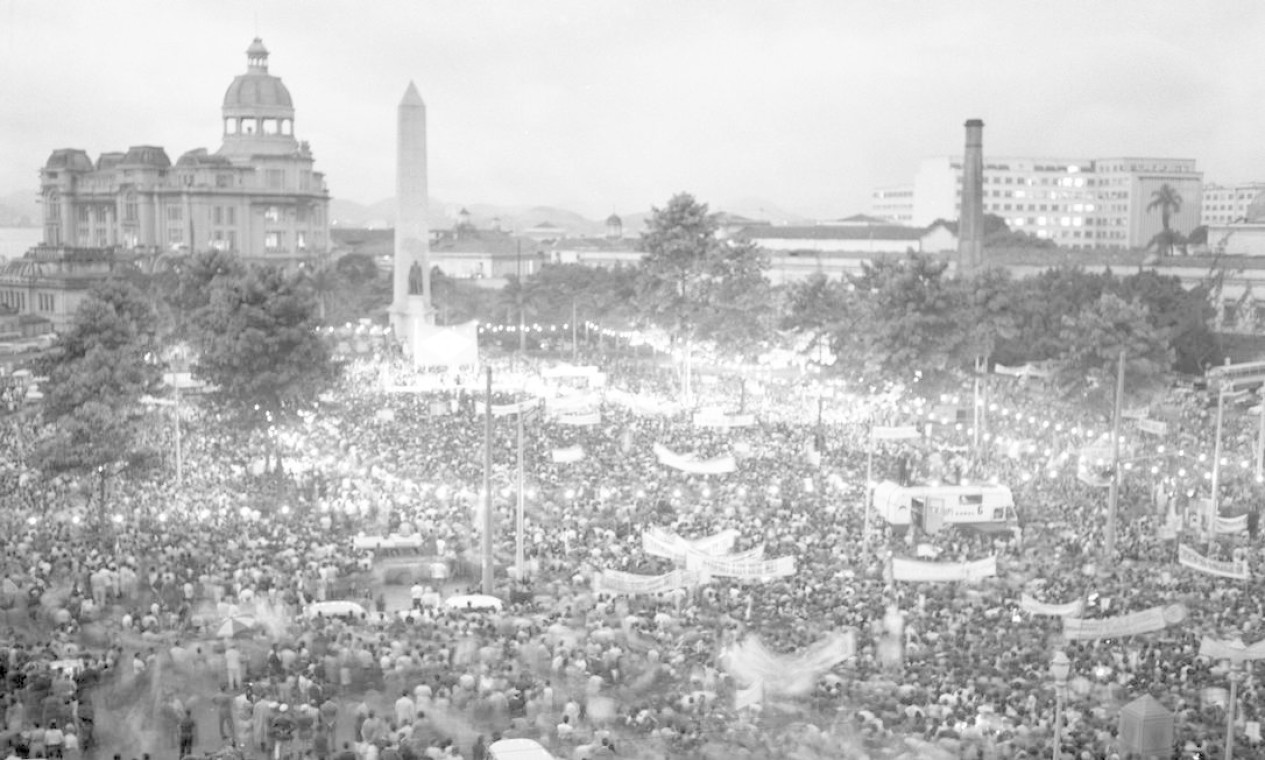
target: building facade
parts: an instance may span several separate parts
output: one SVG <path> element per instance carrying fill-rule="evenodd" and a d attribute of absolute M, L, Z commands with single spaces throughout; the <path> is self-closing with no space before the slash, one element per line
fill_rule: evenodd
<path fill-rule="evenodd" d="M 1182 196 L 1182 208 L 1172 215 L 1169 226 L 1186 234 L 1201 223 L 1202 177 L 1193 159 L 1143 158 L 1107 158 L 1093 159 L 990 157 L 984 156 L 983 199 L 985 213 L 1003 217 L 1011 229 L 1053 241 L 1061 246 L 1080 248 L 1116 248 L 1145 247 L 1162 228 L 1161 213 L 1147 208 L 1158 188 L 1167 183 Z M 957 220 L 960 214 L 963 166 L 961 157 L 940 157 L 921 161 L 911 188 L 882 188 L 872 192 L 871 213 L 899 222 L 907 214 L 910 224 L 926 226 L 938 219 Z"/>
<path fill-rule="evenodd" d="M 307 143 L 295 138 L 295 111 L 290 93 L 280 79 L 268 72 L 268 51 L 258 38 L 247 49 L 247 71 L 231 81 L 221 107 L 222 144 L 214 154 L 202 148 L 185 152 L 174 164 L 161 146 L 135 146 L 124 152 L 103 152 L 94 163 L 85 150 L 55 149 L 41 171 L 45 247 L 190 252 L 210 249 L 237 252 L 245 261 L 287 267 L 322 261 L 330 254 L 329 193 L 322 174 L 314 170 L 314 157 Z"/>
<path fill-rule="evenodd" d="M 1236 185 L 1205 184 L 1202 191 L 1201 223 L 1206 226 L 1221 225 L 1244 221 L 1253 202 L 1265 192 L 1265 182 L 1255 182 Z"/>

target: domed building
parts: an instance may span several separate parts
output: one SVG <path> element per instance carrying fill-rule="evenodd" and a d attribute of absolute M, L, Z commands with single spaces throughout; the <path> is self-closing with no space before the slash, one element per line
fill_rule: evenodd
<path fill-rule="evenodd" d="M 291 94 L 281 79 L 268 71 L 269 52 L 257 37 L 246 50 L 246 72 L 235 77 L 224 93 L 221 109 L 221 145 L 214 153 L 202 148 L 186 151 L 173 163 L 162 146 L 134 146 L 125 151 L 102 153 L 94 163 L 86 151 L 72 148 L 55 149 L 41 170 L 45 243 L 30 253 L 48 260 L 76 249 L 92 249 L 114 255 L 168 255 L 212 249 L 237 252 L 246 262 L 291 267 L 324 261 L 331 250 L 328 207 L 330 198 L 323 174 L 314 170 L 314 158 L 307 143 L 296 138 L 295 110 Z M 78 300 L 51 283 L 48 293 L 35 294 L 24 281 L 21 293 L 0 273 L 0 303 L 22 305 L 59 323 L 69 320 Z"/>

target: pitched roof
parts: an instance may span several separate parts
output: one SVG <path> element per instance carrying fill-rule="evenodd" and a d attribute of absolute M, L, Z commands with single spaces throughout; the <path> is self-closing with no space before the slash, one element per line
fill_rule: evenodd
<path fill-rule="evenodd" d="M 928 229 L 890 224 L 880 225 L 855 225 L 765 226 L 743 228 L 738 234 L 742 237 L 752 240 L 879 240 L 919 240 L 927 233 Z"/>

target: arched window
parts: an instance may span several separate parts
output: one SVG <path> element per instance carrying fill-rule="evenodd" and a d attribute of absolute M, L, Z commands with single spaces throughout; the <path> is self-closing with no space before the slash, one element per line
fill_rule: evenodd
<path fill-rule="evenodd" d="M 292 129 L 292 121 L 289 119 L 281 119 L 281 134 L 287 136 L 291 135 Z"/>
<path fill-rule="evenodd" d="M 238 123 L 236 118 L 227 118 L 225 121 L 225 134 L 237 134 Z"/>
<path fill-rule="evenodd" d="M 250 135 L 255 133 L 256 129 L 256 120 L 247 118 L 242 120 L 241 129 L 242 134 Z"/>
<path fill-rule="evenodd" d="M 262 124 L 262 133 L 265 135 L 273 135 L 277 134 L 278 125 L 277 124 L 277 119 L 267 118 L 261 120 Z"/>

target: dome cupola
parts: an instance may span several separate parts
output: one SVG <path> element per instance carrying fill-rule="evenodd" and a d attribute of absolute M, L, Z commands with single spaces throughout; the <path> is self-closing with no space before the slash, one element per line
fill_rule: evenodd
<path fill-rule="evenodd" d="M 221 153 L 288 153 L 298 148 L 294 136 L 294 108 L 290 93 L 281 80 L 268 72 L 268 51 L 260 38 L 255 38 L 247 50 L 247 72 L 235 77 L 225 93 L 222 109 L 224 146 Z"/>

